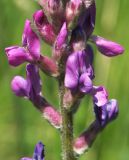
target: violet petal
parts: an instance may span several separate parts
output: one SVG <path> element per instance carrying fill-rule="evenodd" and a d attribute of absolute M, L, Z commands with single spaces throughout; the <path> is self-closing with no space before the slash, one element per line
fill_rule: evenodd
<path fill-rule="evenodd" d="M 92 87 L 92 82 L 88 75 L 86 74 L 88 73 L 84 73 L 80 76 L 79 83 L 79 88 L 82 93 L 89 93 L 91 90 L 93 86 Z"/>
<path fill-rule="evenodd" d="M 11 84 L 12 91 L 16 94 L 16 96 L 24 97 L 28 97 L 29 91 L 29 86 L 27 82 L 23 77 L 19 76 L 15 76 L 12 81 Z"/>
<path fill-rule="evenodd" d="M 39 74 L 39 70 L 38 67 L 32 64 L 28 64 L 26 68 L 27 72 L 27 81 L 29 86 L 30 84 L 29 98 L 36 106 L 40 106 L 41 102 L 41 82 Z"/>
<path fill-rule="evenodd" d="M 79 65 L 78 60 L 78 56 L 77 52 L 72 54 L 68 57 L 67 61 L 66 66 L 65 83 L 65 86 L 71 89 L 76 89 L 78 86 L 79 72 L 78 74 Z"/>
<path fill-rule="evenodd" d="M 66 23 L 65 21 L 64 24 L 63 24 L 61 29 L 60 32 L 57 37 L 56 44 L 57 49 L 60 49 L 66 41 L 66 38 L 68 34 Z"/>
<path fill-rule="evenodd" d="M 119 44 L 118 43 L 107 40 L 99 36 L 92 36 L 91 38 L 92 40 L 96 45 L 99 51 L 106 56 L 110 57 L 119 55 L 123 53 L 124 52 L 124 48 Z"/>
<path fill-rule="evenodd" d="M 66 67 L 65 82 L 65 86 L 71 89 L 77 89 L 79 86 L 79 80 L 80 76 L 84 73 L 86 73 L 89 78 L 92 79 L 93 77 L 93 71 L 92 67 L 89 62 L 89 60 L 85 51 L 84 49 L 84 51 L 80 51 L 72 53 L 68 58 L 67 60 Z"/>
<path fill-rule="evenodd" d="M 26 19 L 25 26 L 23 34 L 22 42 L 24 47 L 28 47 L 27 48 L 30 54 L 34 59 L 34 60 L 38 60 L 40 56 L 40 41 L 38 37 L 35 32 L 31 29 L 31 23 L 28 19 L 27 21 Z"/>
<path fill-rule="evenodd" d="M 5 49 L 6 54 L 8 58 L 9 64 L 13 66 L 17 66 L 27 61 L 32 61 L 31 57 L 29 55 L 23 47 L 15 46 L 11 46 L 13 47 L 9 47 Z"/>
<path fill-rule="evenodd" d="M 95 104 L 94 109 L 96 116 L 96 118 L 99 122 L 102 127 L 103 127 L 108 123 L 116 118 L 118 114 L 118 105 L 117 100 L 113 99 L 109 101 L 108 100 L 108 104 L 107 102 L 104 106 L 99 107 L 96 105 Z"/>
<path fill-rule="evenodd" d="M 39 142 L 36 146 L 34 151 L 33 158 L 35 160 L 44 160 L 44 144 L 43 146 L 42 142 Z"/>
<path fill-rule="evenodd" d="M 102 106 L 106 104 L 108 101 L 108 94 L 106 90 L 103 86 L 94 86 L 92 92 L 93 99 L 94 103 L 98 106 Z"/>

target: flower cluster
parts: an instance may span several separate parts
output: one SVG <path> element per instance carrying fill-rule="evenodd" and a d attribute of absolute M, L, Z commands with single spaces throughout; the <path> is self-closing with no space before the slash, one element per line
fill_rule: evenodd
<path fill-rule="evenodd" d="M 99 52 L 105 56 L 112 57 L 122 54 L 124 52 L 124 48 L 120 45 L 99 36 L 93 35 L 95 25 L 96 9 L 96 5 L 94 0 L 67 0 L 63 1 L 55 0 L 38 0 L 39 3 L 43 9 L 36 11 L 33 15 L 33 22 L 26 20 L 22 38 L 22 46 L 12 46 L 5 49 L 9 64 L 15 67 L 27 62 L 26 71 L 26 79 L 20 76 L 14 77 L 11 84 L 13 92 L 18 96 L 25 97 L 31 101 L 37 109 L 41 111 L 46 119 L 56 128 L 62 128 L 63 115 L 54 108 L 44 97 L 41 90 L 42 84 L 40 79 L 39 70 L 40 69 L 49 76 L 55 77 L 60 85 L 63 81 L 64 91 L 63 102 L 64 106 L 68 112 L 72 112 L 75 107 L 79 105 L 78 101 L 80 101 L 84 96 L 88 94 L 92 97 L 95 115 L 95 119 L 88 129 L 77 138 L 75 140 L 73 146 L 74 151 L 78 154 L 82 154 L 93 142 L 100 131 L 111 121 L 117 117 L 118 113 L 118 107 L 117 100 L 113 99 L 108 99 L 108 94 L 106 90 L 103 86 L 95 86 L 93 82 L 95 75 L 93 66 L 94 56 L 92 45 L 95 44 Z M 43 40 L 52 47 L 52 57 L 47 57 L 41 53 L 41 40 Z M 36 147 L 33 159 L 38 160 L 38 156 L 43 160 L 44 158 L 42 153 L 43 149 L 43 145 L 40 142 Z M 29 158 L 24 158 L 24 160 L 29 160 Z"/>

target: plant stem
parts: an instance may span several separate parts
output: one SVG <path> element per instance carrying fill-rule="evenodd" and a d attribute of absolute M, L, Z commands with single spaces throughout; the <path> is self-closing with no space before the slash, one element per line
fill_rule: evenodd
<path fill-rule="evenodd" d="M 68 111 L 63 101 L 65 90 L 64 84 L 62 81 L 60 84 L 60 105 L 62 117 L 62 124 L 61 133 L 62 149 L 62 160 L 74 160 L 76 159 L 74 155 L 73 148 L 73 117 L 72 112 Z"/>

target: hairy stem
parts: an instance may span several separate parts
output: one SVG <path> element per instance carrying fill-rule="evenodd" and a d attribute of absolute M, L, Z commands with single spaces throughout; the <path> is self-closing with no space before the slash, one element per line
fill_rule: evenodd
<path fill-rule="evenodd" d="M 74 155 L 73 148 L 73 119 L 72 112 L 69 112 L 65 106 L 64 102 L 63 101 L 65 90 L 65 88 L 63 82 L 61 82 L 60 85 L 60 105 L 62 117 L 62 124 L 61 133 L 62 149 L 62 160 L 74 160 L 76 159 Z"/>

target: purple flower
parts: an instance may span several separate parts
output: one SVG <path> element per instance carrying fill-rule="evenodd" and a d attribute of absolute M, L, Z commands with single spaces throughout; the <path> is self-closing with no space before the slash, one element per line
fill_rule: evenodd
<path fill-rule="evenodd" d="M 13 79 L 11 84 L 12 90 L 17 96 L 26 97 L 31 100 L 34 104 L 39 106 L 41 101 L 41 82 L 39 74 L 38 67 L 37 67 L 32 64 L 28 64 L 26 68 L 27 76 L 27 78 L 25 79 L 20 76 L 13 77 L 15 78 Z"/>
<path fill-rule="evenodd" d="M 99 36 L 92 36 L 91 38 L 93 42 L 94 43 L 95 43 L 99 51 L 104 55 L 110 57 L 116 56 L 122 54 L 124 51 L 124 49 L 121 45 L 111 41 L 105 39 Z"/>
<path fill-rule="evenodd" d="M 104 87 L 102 86 L 93 86 L 93 88 L 91 92 L 91 94 L 93 98 L 94 104 L 98 106 L 99 107 L 105 105 L 108 101 L 108 93 Z"/>
<path fill-rule="evenodd" d="M 89 64 L 89 60 L 86 52 L 84 49 L 84 51 L 80 51 L 73 53 L 68 57 L 66 65 L 65 83 L 65 86 L 73 91 L 77 91 L 78 90 L 83 93 L 88 93 L 92 88 L 92 80 L 94 75 L 93 74 L 93 69 L 90 63 Z"/>
<path fill-rule="evenodd" d="M 22 39 L 22 46 L 24 47 L 15 46 L 9 47 L 5 49 L 6 54 L 8 58 L 9 63 L 13 66 L 17 66 L 25 62 L 28 62 L 33 63 L 38 60 L 39 60 L 40 56 L 40 42 L 38 36 L 35 34 L 31 28 L 31 22 L 28 20 L 26 20 L 23 34 Z"/>
<path fill-rule="evenodd" d="M 118 114 L 118 105 L 117 100 L 113 99 L 111 100 L 109 100 L 108 103 L 107 103 L 104 105 L 100 107 L 99 108 L 96 104 L 94 107 L 94 111 L 95 111 L 96 118 L 99 122 L 101 126 L 101 127 L 105 127 L 107 123 L 108 123 L 116 118 Z"/>
<path fill-rule="evenodd" d="M 30 158 L 25 157 L 20 160 L 44 160 L 44 144 L 43 146 L 42 142 L 38 142 L 40 143 L 36 144 L 33 156 L 34 157 Z"/>
<path fill-rule="evenodd" d="M 52 25 L 48 22 L 47 18 L 42 10 L 39 10 L 35 12 L 33 16 L 33 19 L 38 30 L 43 40 L 50 44 L 51 45 L 54 43 L 56 36 Z"/>

